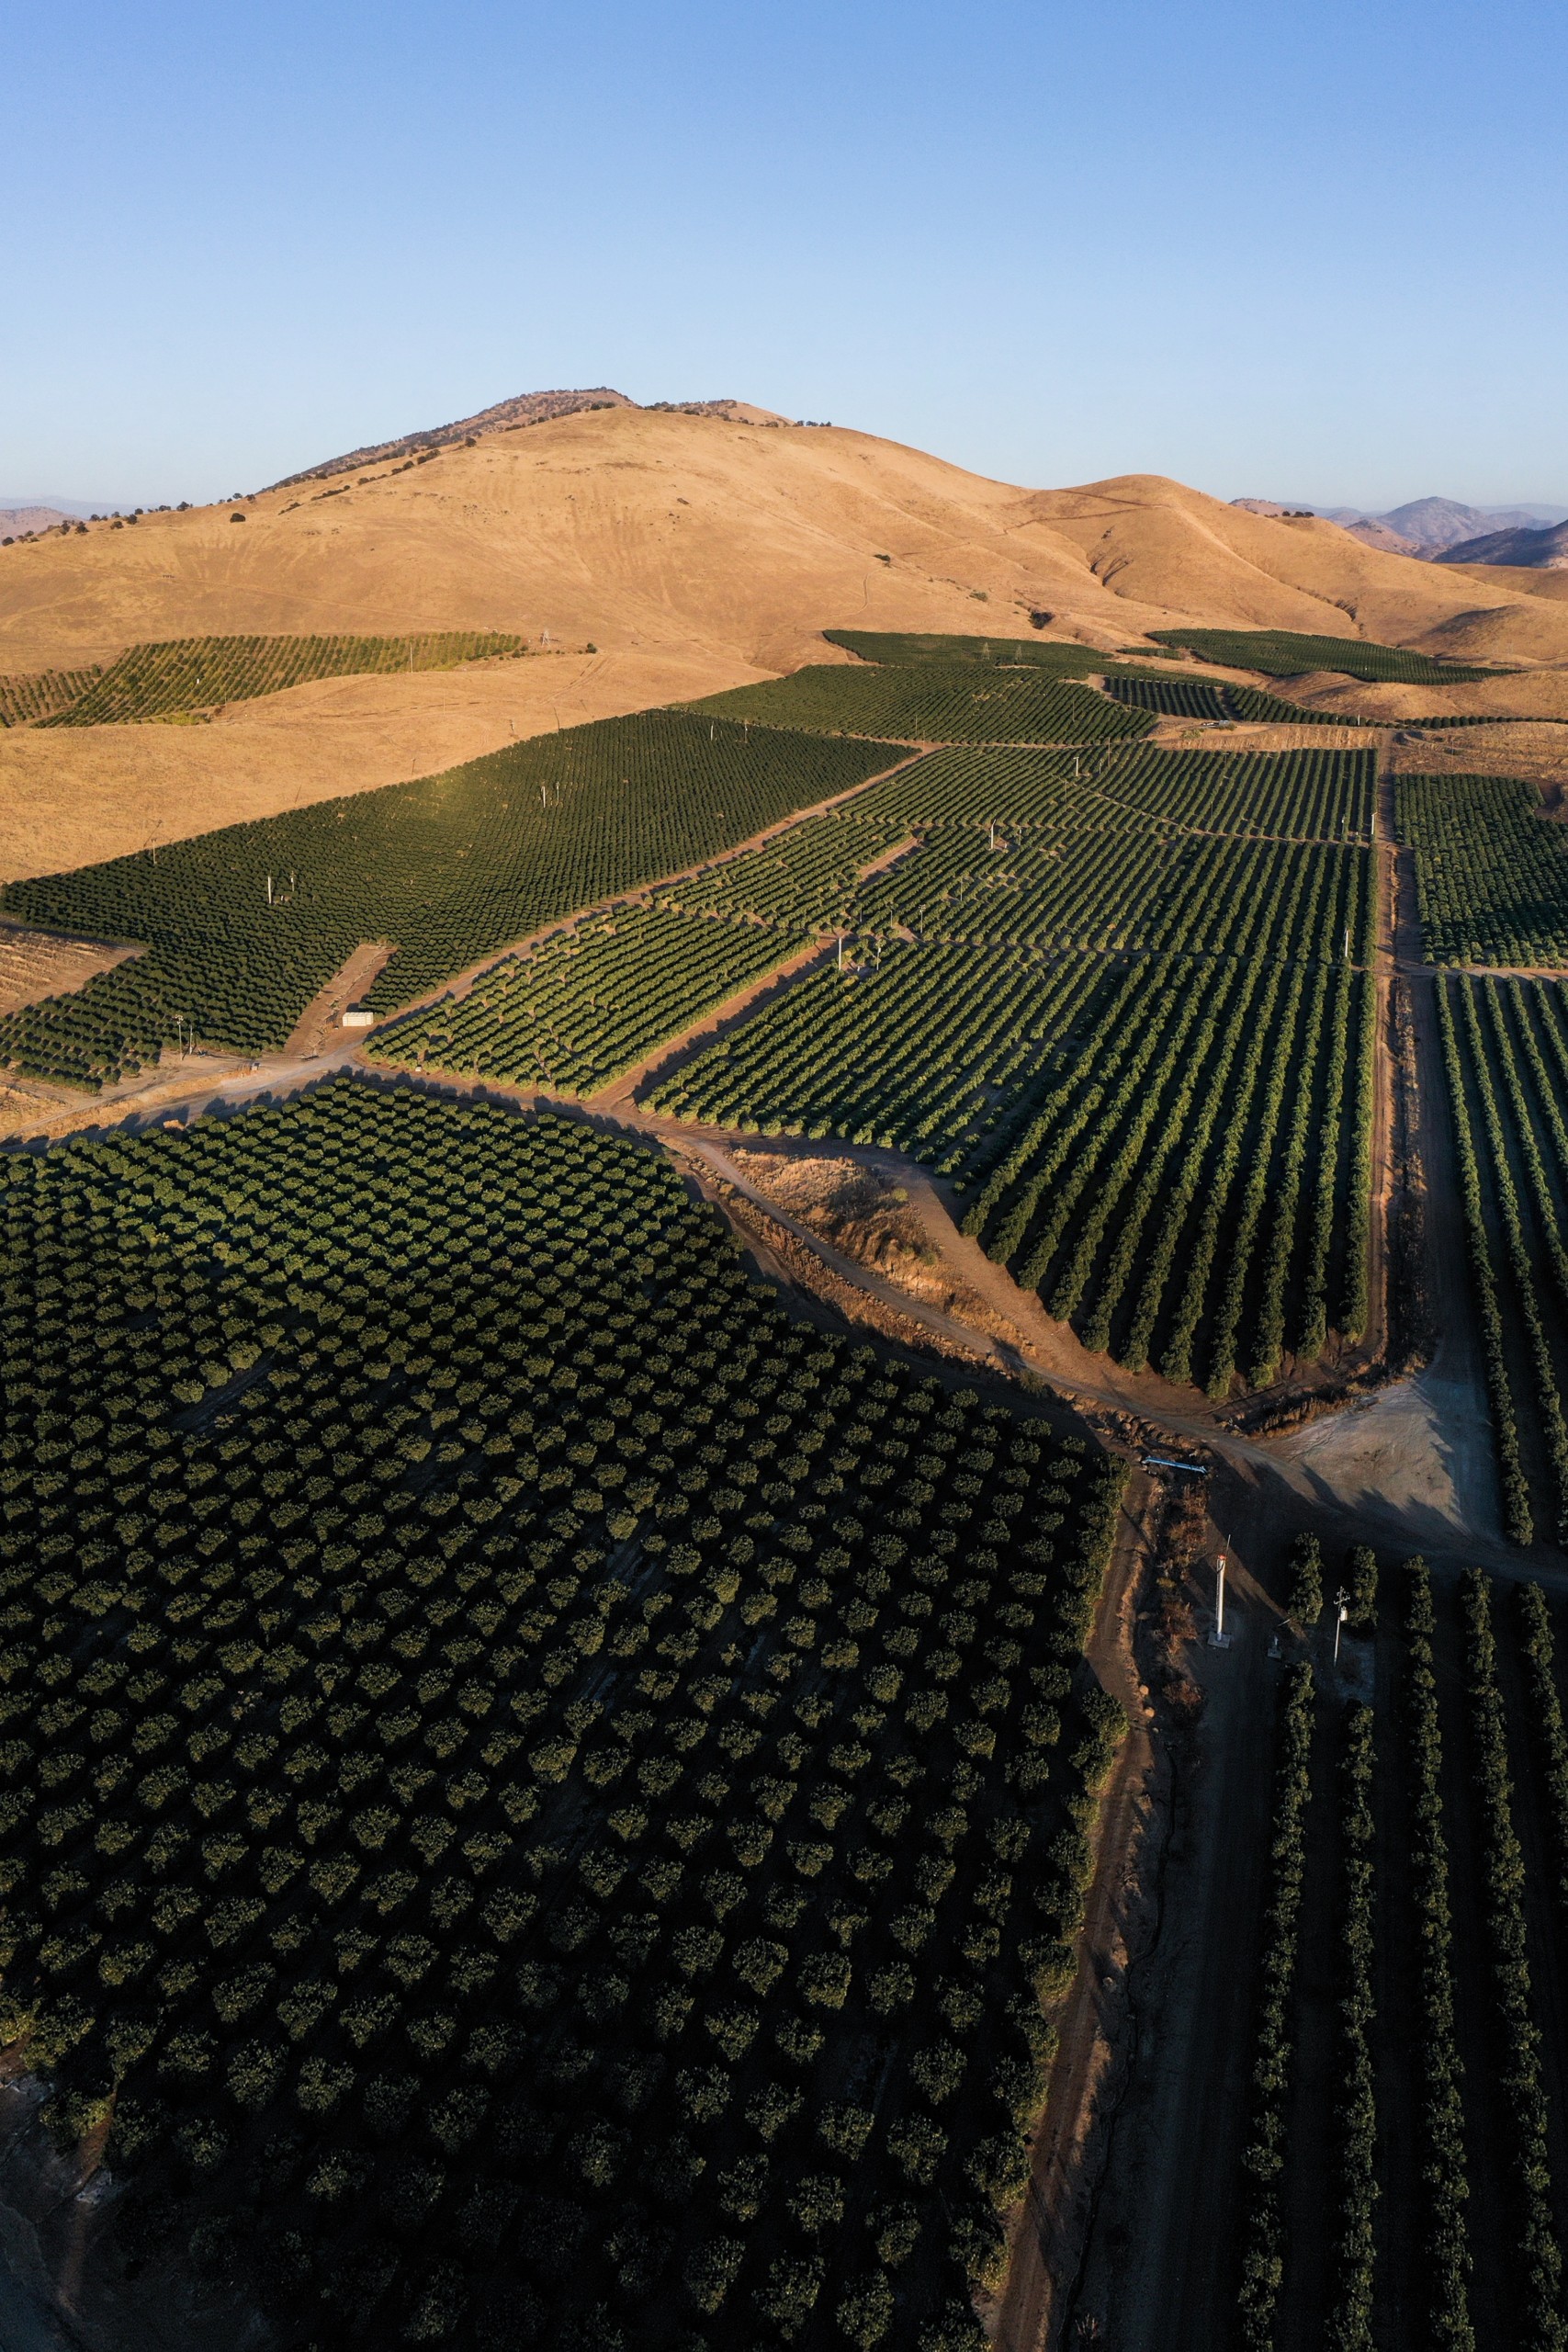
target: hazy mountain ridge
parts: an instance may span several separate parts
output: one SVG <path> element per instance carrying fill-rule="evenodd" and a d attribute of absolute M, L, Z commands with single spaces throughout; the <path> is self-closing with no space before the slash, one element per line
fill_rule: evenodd
<path fill-rule="evenodd" d="M 1538 532 L 1568 522 L 1568 507 L 1542 503 L 1484 509 L 1443 497 L 1428 496 L 1377 514 L 1349 506 L 1325 507 L 1303 502 L 1293 505 L 1256 498 L 1235 499 L 1231 503 L 1250 512 L 1269 514 L 1310 514 L 1337 524 L 1369 546 L 1427 561 L 1439 560 L 1540 562 L 1542 558 L 1450 554 L 1451 549 L 1471 548 L 1476 541 L 1509 534 Z"/>
<path fill-rule="evenodd" d="M 1443 549 L 1434 560 L 1447 564 L 1474 564 L 1549 570 L 1568 569 L 1568 522 L 1542 526 L 1530 526 L 1499 529 Z"/>
<path fill-rule="evenodd" d="M 59 508 L 38 504 L 0 507 L 0 536 L 16 536 L 56 527 L 74 518 Z"/>

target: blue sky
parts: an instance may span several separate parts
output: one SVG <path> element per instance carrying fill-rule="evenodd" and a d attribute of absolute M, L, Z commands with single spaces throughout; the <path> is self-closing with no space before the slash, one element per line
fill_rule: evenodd
<path fill-rule="evenodd" d="M 1431 492 L 1483 503 L 1567 499 L 1567 20 L 1561 6 L 1121 0 L 870 5 L 494 6 L 273 0 L 264 8 L 55 0 L 8 13 L 0 43 L 6 133 L 0 144 L 0 489 L 146 503 L 249 488 L 355 443 L 444 421 L 524 389 L 608 382 L 642 400 L 732 394 L 914 442 L 990 474 L 1044 485 L 1154 469 L 1214 491 L 1385 505 Z"/>

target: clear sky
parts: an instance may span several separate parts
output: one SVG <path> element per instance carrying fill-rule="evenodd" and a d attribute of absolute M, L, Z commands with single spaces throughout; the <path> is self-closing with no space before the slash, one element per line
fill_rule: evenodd
<path fill-rule="evenodd" d="M 1044 485 L 1154 469 L 1214 491 L 1385 506 L 1419 494 L 1567 502 L 1568 20 L 1559 0 L 992 0 L 985 8 L 921 0 L 447 4 L 53 0 L 7 11 L 0 36 L 0 492 L 149 503 L 248 489 L 355 444 L 446 421 L 522 390 L 609 383 L 641 400 L 730 395 L 914 442 L 989 474 Z"/>

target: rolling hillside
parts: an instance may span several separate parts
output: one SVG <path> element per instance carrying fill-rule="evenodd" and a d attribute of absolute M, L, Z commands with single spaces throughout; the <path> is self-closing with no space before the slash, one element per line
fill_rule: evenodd
<path fill-rule="evenodd" d="M 823 626 L 1026 632 L 1032 613 L 1050 613 L 1050 630 L 1109 650 L 1178 622 L 1365 635 L 1467 659 L 1568 663 L 1568 615 L 1548 598 L 1365 548 L 1331 524 L 1252 515 L 1159 477 L 1135 475 L 1066 491 L 1026 491 L 969 473 L 931 456 L 847 429 L 743 422 L 718 415 L 610 406 L 570 414 L 326 481 L 0 551 L 0 671 L 15 673 L 110 662 L 130 643 L 198 635 L 497 629 L 526 634 L 540 658 L 443 675 L 324 680 L 224 712 L 203 728 L 12 730 L 0 747 L 0 874 L 34 872 L 448 765 L 518 736 L 773 676 L 820 656 Z M 1530 709 L 1568 709 L 1560 676 L 1530 680 Z"/>

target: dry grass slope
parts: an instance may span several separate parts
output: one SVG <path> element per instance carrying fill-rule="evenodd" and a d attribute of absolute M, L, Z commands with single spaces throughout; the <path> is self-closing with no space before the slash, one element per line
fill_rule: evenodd
<path fill-rule="evenodd" d="M 612 407 L 484 436 L 410 470 L 263 493 L 238 510 L 222 505 L 0 550 L 0 669 L 11 674 L 107 663 L 135 641 L 211 635 L 510 629 L 569 650 L 498 673 L 315 683 L 230 714 L 210 728 L 42 735 L 10 729 L 0 742 L 0 876 L 35 872 L 186 834 L 202 827 L 436 770 L 521 735 L 770 677 L 822 656 L 822 627 L 1027 634 L 1032 611 L 1050 611 L 1052 631 L 1107 650 L 1180 622 L 1370 637 L 1474 660 L 1568 665 L 1568 612 L 1536 575 L 1438 568 L 1365 547 L 1334 525 L 1252 515 L 1156 476 L 1133 476 L 1062 492 L 1022 491 L 863 433 Z M 1562 667 L 1508 684 L 1511 708 L 1568 713 L 1568 685 Z M 1500 683 L 1452 690 L 1460 707 L 1483 707 Z"/>

